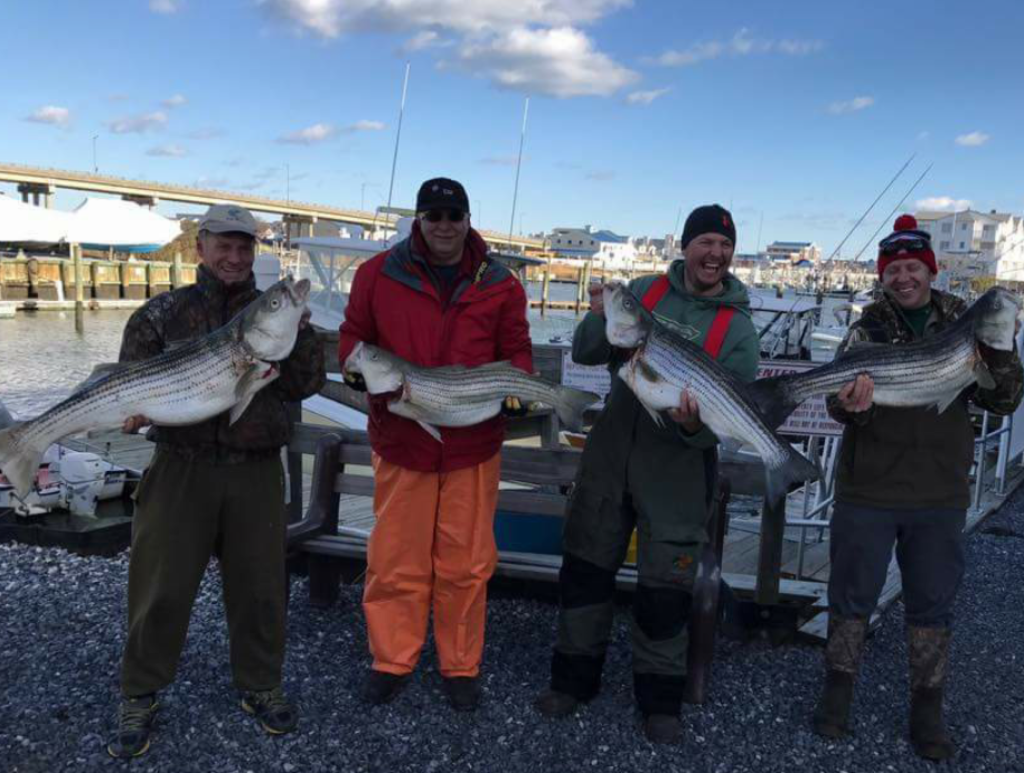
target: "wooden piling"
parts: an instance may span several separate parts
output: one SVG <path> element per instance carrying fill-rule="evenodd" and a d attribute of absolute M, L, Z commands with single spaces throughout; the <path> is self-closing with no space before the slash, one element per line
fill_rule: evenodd
<path fill-rule="evenodd" d="M 75 290 L 75 326 L 76 332 L 80 334 L 84 332 L 84 295 L 82 261 L 82 250 L 79 244 L 71 245 L 74 268 Z"/>
<path fill-rule="evenodd" d="M 780 577 L 784 540 L 786 509 L 786 498 L 782 497 L 777 503 L 769 503 L 766 498 L 763 505 L 761 521 L 758 567 L 754 598 L 755 602 L 762 605 L 773 605 L 779 602 Z"/>
<path fill-rule="evenodd" d="M 180 252 L 175 252 L 174 254 L 171 272 L 171 279 L 172 289 L 177 289 L 183 285 L 182 276 L 182 257 Z"/>
<path fill-rule="evenodd" d="M 542 281 L 541 299 L 540 314 L 543 319 L 546 315 L 547 308 L 549 297 L 549 290 L 551 267 L 549 258 L 547 265 L 544 270 Z"/>
<path fill-rule="evenodd" d="M 577 270 L 576 283 L 577 281 L 576 292 L 576 296 L 574 310 L 576 317 L 580 314 L 582 303 L 584 288 L 584 278 L 585 268 L 583 266 Z"/>

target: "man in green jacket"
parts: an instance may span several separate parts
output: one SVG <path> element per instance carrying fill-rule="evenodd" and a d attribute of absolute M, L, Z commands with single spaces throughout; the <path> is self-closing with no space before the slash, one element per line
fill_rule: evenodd
<path fill-rule="evenodd" d="M 956 751 L 943 721 L 942 710 L 955 598 L 964 573 L 963 530 L 970 499 L 969 472 L 974 454 L 974 432 L 968 412 L 968 400 L 997 415 L 1011 414 L 1020 404 L 1024 375 L 1017 351 L 1001 352 L 979 345 L 981 357 L 995 384 L 994 389 L 971 388 L 940 414 L 931 408 L 901 408 L 872 405 L 873 383 L 863 374 L 828 401 L 830 414 L 845 427 L 837 469 L 835 507 L 831 522 L 828 641 L 826 647 L 826 684 L 813 719 L 814 732 L 831 738 L 846 736 L 853 691 L 868 625 L 884 585 L 894 546 L 901 573 L 906 620 L 910 671 L 910 737 L 917 755 L 934 760 L 951 758 Z M 966 311 L 964 300 L 931 288 L 937 267 L 929 236 L 910 215 L 902 215 L 879 247 L 878 267 L 882 289 L 848 333 L 839 351 L 860 343 L 905 344 L 937 334 Z"/>
<path fill-rule="evenodd" d="M 600 290 L 591 290 L 591 310 L 577 328 L 573 340 L 573 360 L 586 365 L 608 364 L 613 376 L 612 389 L 588 439 L 566 517 L 563 542 L 564 556 L 559 582 L 560 598 L 559 632 L 553 658 L 550 688 L 539 696 L 536 708 L 547 717 L 566 716 L 597 695 L 612 622 L 615 576 L 625 558 L 634 528 L 638 534 L 638 584 L 633 603 L 632 643 L 635 698 L 644 717 L 644 732 L 652 742 L 677 742 L 683 733 L 680 718 L 688 640 L 687 629 L 698 556 L 708 537 L 705 528 L 716 478 L 716 436 L 701 423 L 696 398 L 684 392 L 679 408 L 667 412 L 672 420 L 659 427 L 625 384 L 614 375 L 625 354 L 607 342 Z M 735 246 L 735 227 L 729 212 L 717 205 L 697 207 L 687 219 L 681 240 L 684 259 L 673 262 L 665 275 L 640 277 L 630 284 L 631 291 L 655 314 L 673 321 L 743 381 L 752 381 L 757 373 L 759 347 L 745 286 L 728 272 Z"/>

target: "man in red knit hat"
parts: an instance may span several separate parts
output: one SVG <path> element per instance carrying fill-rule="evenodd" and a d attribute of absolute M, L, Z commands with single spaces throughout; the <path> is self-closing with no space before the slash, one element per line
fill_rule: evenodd
<path fill-rule="evenodd" d="M 838 464 L 830 545 L 829 616 L 825 689 L 813 717 L 814 732 L 829 737 L 846 736 L 853 688 L 869 622 L 884 584 L 894 545 L 901 574 L 906 618 L 911 689 L 910 736 L 916 754 L 936 761 L 956 754 L 941 713 L 948 662 L 953 605 L 964 571 L 963 539 L 974 439 L 967 401 L 1001 416 L 1014 412 L 1021 399 L 1024 377 L 1018 352 L 998 352 L 979 344 L 981 355 L 996 384 L 993 389 L 969 388 L 941 414 L 929 408 L 900 408 L 872 405 L 873 381 L 863 374 L 828 401 L 831 415 L 846 426 Z M 859 342 L 903 344 L 935 335 L 966 311 L 965 301 L 931 287 L 938 268 L 928 235 L 909 214 L 897 218 L 893 232 L 879 243 L 878 267 L 882 290 L 850 329 L 839 351 Z"/>

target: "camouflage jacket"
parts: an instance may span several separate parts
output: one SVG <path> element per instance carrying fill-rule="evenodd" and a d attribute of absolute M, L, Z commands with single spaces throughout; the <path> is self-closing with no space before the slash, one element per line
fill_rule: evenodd
<path fill-rule="evenodd" d="M 284 402 L 301 400 L 318 392 L 325 382 L 324 360 L 313 328 L 300 329 L 295 347 L 289 357 L 282 362 L 280 378 L 257 394 L 243 415 L 233 426 L 229 426 L 227 412 L 197 424 L 181 427 L 153 427 L 148 438 L 179 452 L 224 464 L 231 464 L 274 455 L 290 438 L 290 425 Z M 244 283 L 225 285 L 200 264 L 196 283 L 153 298 L 131 316 L 124 330 L 119 358 L 121 362 L 136 361 L 155 356 L 185 341 L 206 335 L 223 326 L 260 294 L 253 278 Z"/>
<path fill-rule="evenodd" d="M 1017 351 L 1002 352 L 982 347 L 982 356 L 996 384 L 995 389 L 970 388 L 941 415 L 932 407 L 898 408 L 873 405 L 868 411 L 851 415 L 843 410 L 834 396 L 827 401 L 831 417 L 846 425 L 837 469 L 836 500 L 864 506 L 886 508 L 966 508 L 969 503 L 969 473 L 974 451 L 974 431 L 967 410 L 968 401 L 999 415 L 1011 414 L 1019 404 L 1024 390 L 1024 371 Z M 859 320 L 851 326 L 839 352 L 858 342 L 905 344 L 915 340 L 916 335 L 896 303 L 881 290 Z M 967 305 L 958 297 L 932 289 L 932 311 L 925 327 L 924 338 L 937 334 L 966 311 Z"/>

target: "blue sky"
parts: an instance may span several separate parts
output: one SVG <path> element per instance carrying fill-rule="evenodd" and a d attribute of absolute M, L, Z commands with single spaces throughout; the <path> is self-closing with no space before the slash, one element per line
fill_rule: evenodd
<path fill-rule="evenodd" d="M 372 208 L 386 200 L 404 67 L 412 63 L 393 204 L 411 206 L 419 181 L 443 173 L 467 184 L 477 226 L 508 230 L 524 97 L 530 105 L 515 232 L 588 224 L 628 234 L 660 237 L 675 229 L 679 212 L 713 200 L 733 208 L 739 225 L 739 249 L 749 251 L 773 240 L 814 240 L 829 254 L 908 157 L 914 161 L 842 250 L 855 255 L 928 164 L 934 165 L 903 208 L 916 205 L 1024 211 L 1024 60 L 1018 34 L 1024 23 L 1024 3 L 1008 0 L 966 6 L 962 2 L 844 3 L 771 0 L 713 3 L 672 0 L 306 0 L 13 0 L 0 6 L 0 28 L 34 45 L 10 50 L 0 84 L 0 161 L 82 170 L 93 166 L 93 136 L 100 173 L 244 191 L 330 204 Z M 82 196 L 62 193 L 57 206 L 70 209 Z"/>

